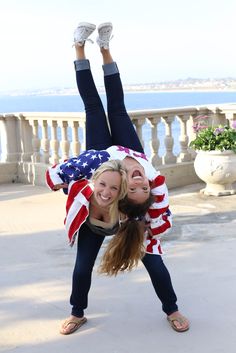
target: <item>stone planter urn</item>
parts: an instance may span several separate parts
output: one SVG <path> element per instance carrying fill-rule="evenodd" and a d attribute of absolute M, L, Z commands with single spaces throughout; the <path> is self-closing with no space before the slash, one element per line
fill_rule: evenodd
<path fill-rule="evenodd" d="M 236 188 L 234 188 L 233 183 L 236 182 L 236 154 L 232 151 L 198 151 L 195 159 L 194 164 L 195 171 L 198 177 L 206 183 L 206 187 L 199 192 L 201 192 L 206 195 L 220 196 L 227 195 L 231 195 L 236 193 Z"/>

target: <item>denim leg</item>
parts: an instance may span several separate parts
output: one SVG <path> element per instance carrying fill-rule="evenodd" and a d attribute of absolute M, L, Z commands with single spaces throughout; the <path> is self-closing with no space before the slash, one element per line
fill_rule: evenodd
<path fill-rule="evenodd" d="M 72 309 L 71 314 L 78 317 L 83 317 L 84 313 L 84 309 L 87 308 L 88 302 L 88 293 L 90 289 L 91 283 L 92 272 L 97 255 L 105 237 L 100 235 L 95 234 L 88 228 L 86 224 L 83 224 L 80 229 L 78 237 L 77 252 L 76 260 L 73 273 L 72 282 L 72 291 L 70 299 L 70 304 L 72 305 Z"/>
<path fill-rule="evenodd" d="M 121 145 L 132 149 L 136 151 L 144 153 L 143 148 L 141 144 L 133 124 L 128 114 L 127 113 L 124 101 L 124 96 L 122 84 L 116 63 L 114 63 L 103 65 L 104 75 L 104 80 L 107 98 L 107 109 L 109 122 L 111 130 L 112 140 L 112 145 Z"/>
<path fill-rule="evenodd" d="M 177 302 L 177 298 L 173 288 L 171 280 L 170 275 L 163 261 L 161 256 L 159 255 L 146 254 L 142 260 L 142 261 L 148 272 L 152 282 L 153 286 L 158 297 L 162 303 L 162 310 L 168 315 L 169 315 L 178 310 Z"/>
<path fill-rule="evenodd" d="M 106 116 L 103 105 L 95 85 L 90 68 L 89 61 L 87 60 L 75 60 L 76 80 L 78 89 L 82 100 L 84 104 L 86 116 L 86 149 L 94 149 L 98 150 L 105 149 L 112 145 L 112 142 Z"/>

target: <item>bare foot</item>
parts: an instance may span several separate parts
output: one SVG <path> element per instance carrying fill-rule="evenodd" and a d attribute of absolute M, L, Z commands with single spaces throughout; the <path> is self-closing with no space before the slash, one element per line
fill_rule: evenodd
<path fill-rule="evenodd" d="M 171 314 L 172 315 L 167 316 L 167 319 L 173 329 L 178 332 L 183 332 L 188 330 L 190 326 L 190 324 L 187 318 L 186 318 L 178 311 L 175 312 Z"/>

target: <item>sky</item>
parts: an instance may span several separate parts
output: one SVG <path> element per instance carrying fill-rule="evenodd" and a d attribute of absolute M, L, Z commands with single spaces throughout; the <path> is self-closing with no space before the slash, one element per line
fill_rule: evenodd
<path fill-rule="evenodd" d="M 109 21 L 113 23 L 113 38 L 110 45 L 113 58 L 118 64 L 123 82 L 129 84 L 149 83 L 188 78 L 211 78 L 236 77 L 236 23 L 235 19 L 236 9 L 236 0 L 144 0 L 33 0 L 0 0 L 0 93 L 16 90 L 27 90 L 57 88 L 75 88 L 75 79 L 73 62 L 75 58 L 73 45 L 73 32 L 79 22 L 84 21 L 96 24 Z M 86 43 L 86 54 L 90 62 L 96 84 L 102 85 L 102 60 L 96 41 L 94 44 Z M 96 40 L 96 33 L 92 33 L 92 39 Z"/>

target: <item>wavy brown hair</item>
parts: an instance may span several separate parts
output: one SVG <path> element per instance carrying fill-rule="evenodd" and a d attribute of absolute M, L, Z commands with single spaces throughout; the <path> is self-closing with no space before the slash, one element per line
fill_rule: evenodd
<path fill-rule="evenodd" d="M 120 222 L 120 226 L 118 232 L 113 237 L 109 243 L 104 253 L 99 270 L 100 273 L 104 273 L 111 276 L 127 270 L 129 271 L 138 265 L 138 261 L 144 257 L 145 253 L 144 242 L 145 222 L 144 217 L 146 213 L 153 201 L 153 197 L 150 195 L 149 199 L 142 204 L 135 204 L 126 197 L 119 202 L 119 210 L 126 218 Z"/>

